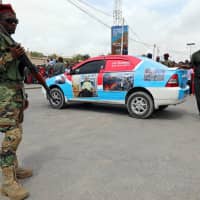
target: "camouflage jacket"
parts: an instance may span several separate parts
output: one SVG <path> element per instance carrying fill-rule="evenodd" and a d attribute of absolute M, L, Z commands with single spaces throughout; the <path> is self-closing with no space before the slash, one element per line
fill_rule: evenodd
<path fill-rule="evenodd" d="M 20 82 L 24 80 L 23 72 L 22 74 L 19 69 L 20 61 L 16 59 L 13 58 L 9 50 L 10 44 L 12 44 L 12 41 L 10 41 L 10 38 L 0 31 L 0 85 L 1 83 L 12 82 Z"/>
<path fill-rule="evenodd" d="M 192 54 L 191 63 L 192 67 L 194 67 L 195 78 L 196 77 L 200 77 L 200 50 Z"/>
<path fill-rule="evenodd" d="M 166 60 L 162 62 L 161 63 L 169 67 L 174 67 L 174 66 L 173 62 L 169 60 Z"/>

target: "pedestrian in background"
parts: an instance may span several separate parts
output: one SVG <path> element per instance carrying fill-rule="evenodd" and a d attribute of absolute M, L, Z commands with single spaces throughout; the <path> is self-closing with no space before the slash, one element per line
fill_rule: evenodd
<path fill-rule="evenodd" d="M 169 59 L 169 55 L 170 54 L 166 53 L 163 55 L 164 61 L 162 61 L 162 65 L 163 64 L 169 67 L 174 67 L 174 63 L 170 60 Z"/>
<path fill-rule="evenodd" d="M 156 62 L 160 62 L 160 56 L 157 56 L 156 58 Z"/>
<path fill-rule="evenodd" d="M 187 83 L 189 87 L 189 93 L 191 96 L 192 92 L 192 80 L 193 68 L 192 67 L 188 69 L 187 70 L 187 74 L 188 82 Z"/>
<path fill-rule="evenodd" d="M 147 58 L 152 59 L 153 57 L 152 53 L 147 53 Z"/>
<path fill-rule="evenodd" d="M 54 76 L 59 75 L 65 72 L 65 65 L 63 61 L 63 58 L 61 57 L 59 57 L 57 63 L 53 66 Z"/>

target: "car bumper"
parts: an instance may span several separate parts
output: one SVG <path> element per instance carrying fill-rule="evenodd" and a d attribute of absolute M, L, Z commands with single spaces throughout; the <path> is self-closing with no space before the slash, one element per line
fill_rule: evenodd
<path fill-rule="evenodd" d="M 46 91 L 42 85 L 41 90 L 41 91 L 45 98 L 47 97 L 47 95 Z"/>
<path fill-rule="evenodd" d="M 156 109 L 157 108 L 162 105 L 174 105 L 179 104 L 185 101 L 189 93 L 189 88 L 188 86 L 185 88 L 176 87 L 174 88 L 166 88 L 168 87 L 162 88 L 148 88 L 148 89 L 152 95 L 154 99 L 154 104 Z"/>

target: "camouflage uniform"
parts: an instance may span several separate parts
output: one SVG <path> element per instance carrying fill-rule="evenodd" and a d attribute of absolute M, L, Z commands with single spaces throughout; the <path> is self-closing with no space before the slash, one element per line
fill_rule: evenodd
<path fill-rule="evenodd" d="M 194 68 L 194 89 L 197 105 L 199 113 L 200 116 L 200 50 L 192 54 L 191 63 L 191 64 Z"/>
<path fill-rule="evenodd" d="M 17 166 L 16 151 L 17 149 L 22 137 L 22 131 L 21 124 L 23 120 L 23 107 L 25 98 L 23 86 L 23 78 L 24 80 L 23 74 L 20 73 L 19 68 L 20 61 L 12 58 L 11 54 L 8 49 L 10 45 L 10 41 L 8 37 L 2 33 L 0 33 L 0 131 L 6 133 L 2 144 L 0 162 L 0 167 L 7 167 L 16 164 Z"/>
<path fill-rule="evenodd" d="M 172 61 L 168 60 L 165 60 L 161 63 L 169 67 L 174 67 L 174 65 Z"/>
<path fill-rule="evenodd" d="M 15 32 L 17 21 L 15 13 L 10 4 L 0 4 L 0 132 L 4 132 L 4 138 L 2 144 L 0 148 L 0 167 L 2 170 L 2 175 L 3 181 L 0 190 L 3 195 L 8 196 L 12 200 L 21 200 L 29 196 L 29 193 L 21 186 L 17 180 L 17 178 L 26 178 L 32 176 L 32 171 L 21 168 L 19 168 L 16 153 L 17 150 L 22 138 L 22 128 L 21 124 L 23 120 L 23 112 L 26 101 L 25 97 L 23 79 L 24 81 L 24 67 L 18 58 L 24 53 L 23 49 L 19 46 L 12 46 L 13 44 L 16 45 L 10 36 L 12 34 Z"/>

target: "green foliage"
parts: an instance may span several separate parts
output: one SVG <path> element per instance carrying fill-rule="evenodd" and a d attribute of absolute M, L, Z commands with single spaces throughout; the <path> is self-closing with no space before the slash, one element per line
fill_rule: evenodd
<path fill-rule="evenodd" d="M 69 63 L 69 65 L 73 65 L 80 62 L 85 60 L 91 57 L 87 54 L 81 55 L 82 54 L 78 54 L 76 55 L 71 58 L 65 58 L 64 61 Z"/>
<path fill-rule="evenodd" d="M 40 52 L 37 52 L 33 51 L 35 52 L 30 52 L 30 55 L 33 57 L 37 57 L 41 58 L 44 57 L 44 54 Z"/>
<path fill-rule="evenodd" d="M 54 53 L 54 54 L 49 55 L 48 57 L 50 58 L 57 59 L 59 56 L 58 55 Z"/>
<path fill-rule="evenodd" d="M 90 56 L 89 54 L 77 54 L 70 58 L 65 58 L 64 56 L 63 60 L 64 58 L 64 62 L 68 63 L 69 65 L 73 65 L 80 62 L 85 60 L 91 57 Z M 42 53 L 41 52 L 31 51 L 30 54 L 31 57 L 35 57 L 40 58 L 47 57 L 47 56 L 46 56 Z M 60 58 L 60 56 L 54 53 L 49 55 L 48 55 L 48 59 L 49 58 L 57 59 L 59 56 Z"/>

